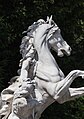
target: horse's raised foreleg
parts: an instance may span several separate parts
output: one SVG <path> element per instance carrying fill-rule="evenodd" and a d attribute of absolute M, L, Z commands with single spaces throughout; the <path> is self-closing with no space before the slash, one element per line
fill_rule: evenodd
<path fill-rule="evenodd" d="M 74 80 L 76 78 L 79 76 L 83 76 L 81 77 L 84 78 L 84 71 L 76 70 L 74 70 L 70 72 L 64 79 L 57 83 L 56 89 L 55 92 L 56 90 L 55 94 L 54 99 L 57 99 L 62 97 L 69 88 L 71 84 Z"/>
<path fill-rule="evenodd" d="M 57 100 L 63 96 L 64 94 L 65 96 L 65 94 L 68 90 L 71 84 L 74 80 L 76 78 L 79 76 L 83 76 L 81 77 L 84 78 L 84 71 L 76 70 L 71 71 L 63 80 L 62 80 L 56 83 L 42 81 L 42 79 L 40 83 L 39 81 L 39 85 L 41 88 L 41 86 L 45 89 L 48 94 L 52 96 L 55 100 Z"/>
<path fill-rule="evenodd" d="M 76 70 L 74 70 L 72 71 L 62 80 L 56 83 L 51 82 L 47 82 L 43 80 L 39 80 L 39 78 L 36 78 L 36 81 L 38 85 L 38 87 L 40 90 L 44 89 L 47 93 L 57 101 L 60 101 L 60 98 L 61 100 L 66 93 L 67 99 L 67 100 L 71 100 L 69 99 L 73 97 L 72 95 L 76 96 L 74 98 L 79 96 L 76 95 L 80 94 L 80 90 L 81 90 L 81 95 L 83 92 L 83 90 L 82 89 L 75 90 L 77 89 L 71 89 L 70 86 L 71 84 L 74 80 L 76 78 L 79 76 L 83 76 L 81 77 L 84 78 L 84 71 Z M 76 92 L 78 93 L 75 93 Z M 66 98 L 65 99 L 66 101 Z"/>
<path fill-rule="evenodd" d="M 67 101 L 73 100 L 82 96 L 84 96 L 84 87 L 79 87 L 81 88 L 69 88 L 62 97 L 57 100 L 57 102 L 61 104 Z"/>

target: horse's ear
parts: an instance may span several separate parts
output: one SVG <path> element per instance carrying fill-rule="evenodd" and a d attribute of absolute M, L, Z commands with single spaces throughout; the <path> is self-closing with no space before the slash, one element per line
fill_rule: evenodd
<path fill-rule="evenodd" d="M 52 14 L 50 17 L 50 20 L 52 20 Z"/>
<path fill-rule="evenodd" d="M 49 20 L 49 24 L 51 24 L 52 19 L 52 15 L 51 15 Z"/>
<path fill-rule="evenodd" d="M 49 16 L 47 16 L 47 21 L 49 21 Z"/>

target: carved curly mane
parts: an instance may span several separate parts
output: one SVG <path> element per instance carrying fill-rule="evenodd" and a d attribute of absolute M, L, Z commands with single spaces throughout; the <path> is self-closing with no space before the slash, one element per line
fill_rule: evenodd
<path fill-rule="evenodd" d="M 21 53 L 23 58 L 24 58 L 26 54 L 26 50 L 29 45 L 29 42 L 28 42 L 30 38 L 28 36 L 24 36 L 22 39 L 22 41 L 20 47 L 20 53 Z"/>
<path fill-rule="evenodd" d="M 33 38 L 33 33 L 39 25 L 43 24 L 44 23 L 46 22 L 42 19 L 41 19 L 39 20 L 38 21 L 33 23 L 32 25 L 28 27 L 27 31 L 24 31 L 22 34 L 26 33 L 27 35 L 22 38 L 22 41 L 20 47 L 20 54 L 21 52 L 23 59 L 25 57 L 27 50 L 27 49 L 29 45 L 29 39 L 32 38 Z"/>

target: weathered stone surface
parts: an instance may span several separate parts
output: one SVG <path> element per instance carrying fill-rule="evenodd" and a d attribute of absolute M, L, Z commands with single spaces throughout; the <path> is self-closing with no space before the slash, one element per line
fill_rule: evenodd
<path fill-rule="evenodd" d="M 18 70 L 19 76 L 14 77 L 10 80 L 10 84 L 8 88 L 4 89 L 1 93 L 0 101 L 0 105 L 2 105 L 0 112 L 1 119 L 38 119 L 40 118 L 43 111 L 50 105 L 55 101 L 56 101 L 61 104 L 67 101 L 74 100 L 74 99 L 84 95 L 84 87 L 76 88 L 70 88 L 71 83 L 80 75 L 83 79 L 84 77 L 84 71 L 79 70 L 75 70 L 71 71 L 65 78 L 64 74 L 59 67 L 53 56 L 50 51 L 51 47 L 52 48 L 57 52 L 57 55 L 61 57 L 64 56 L 64 52 L 66 55 L 70 55 L 71 51 L 71 48 L 67 43 L 62 37 L 60 33 L 60 29 L 52 19 L 52 15 L 51 18 L 47 17 L 47 21 L 42 20 L 44 19 L 39 19 L 38 21 L 33 23 L 32 25 L 28 27 L 27 31 L 23 32 L 28 34 L 24 37 L 23 36 L 22 42 L 20 48 L 20 52 L 22 55 L 22 59 L 21 59 L 19 64 L 20 68 L 20 70 Z"/>

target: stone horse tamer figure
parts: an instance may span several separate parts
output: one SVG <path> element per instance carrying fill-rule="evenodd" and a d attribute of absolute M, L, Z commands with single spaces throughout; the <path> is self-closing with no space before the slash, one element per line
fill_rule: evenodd
<path fill-rule="evenodd" d="M 20 75 L 12 85 L 17 84 L 17 90 L 15 87 L 12 94 L 12 104 L 10 113 L 8 117 L 6 118 L 11 119 L 39 119 L 43 111 L 51 104 L 55 101 L 57 101 L 59 103 L 63 103 L 67 101 L 69 101 L 84 95 L 84 87 L 76 88 L 70 88 L 71 83 L 79 76 L 84 77 L 84 71 L 76 70 L 71 71 L 66 77 L 65 77 L 63 73 L 59 67 L 52 54 L 51 53 L 50 49 L 52 48 L 53 49 L 57 52 L 57 55 L 61 57 L 65 55 L 63 54 L 70 55 L 71 51 L 71 49 L 69 45 L 63 39 L 60 33 L 60 29 L 52 19 L 52 15 L 49 19 L 49 17 L 47 17 L 47 21 L 45 21 L 42 19 L 41 19 L 36 22 L 35 22 L 30 26 L 29 26 L 27 31 L 24 32 L 28 34 L 22 39 L 21 51 L 23 58 L 20 62 L 21 68 Z M 2 91 L 2 95 L 6 94 L 6 92 L 10 89 L 8 88 Z"/>

